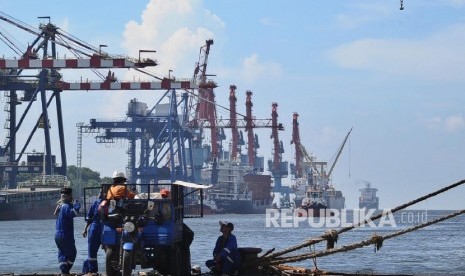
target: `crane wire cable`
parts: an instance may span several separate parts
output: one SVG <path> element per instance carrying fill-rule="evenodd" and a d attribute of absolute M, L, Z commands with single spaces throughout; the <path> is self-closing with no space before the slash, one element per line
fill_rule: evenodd
<path fill-rule="evenodd" d="M 10 34 L 4 27 L 0 26 L 0 29 L 3 31 L 0 31 L 0 35 L 5 39 L 2 39 L 3 42 L 19 56 L 23 55 L 22 54 L 22 51 L 20 47 L 17 46 L 17 44 L 20 44 L 15 37 Z M 16 39 L 16 43 L 12 41 Z"/>

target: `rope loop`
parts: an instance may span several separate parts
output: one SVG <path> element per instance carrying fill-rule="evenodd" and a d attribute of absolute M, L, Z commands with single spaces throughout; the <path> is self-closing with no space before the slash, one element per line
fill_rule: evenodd
<path fill-rule="evenodd" d="M 375 246 L 374 251 L 376 252 L 380 250 L 383 244 L 384 239 L 383 236 L 382 236 L 375 234 L 371 237 L 371 242 L 375 244 Z"/>
<path fill-rule="evenodd" d="M 334 248 L 335 243 L 337 243 L 338 237 L 338 231 L 337 231 L 333 229 L 329 229 L 331 230 L 327 230 L 322 236 L 322 238 L 327 240 L 327 244 L 326 249 L 330 249 Z"/>

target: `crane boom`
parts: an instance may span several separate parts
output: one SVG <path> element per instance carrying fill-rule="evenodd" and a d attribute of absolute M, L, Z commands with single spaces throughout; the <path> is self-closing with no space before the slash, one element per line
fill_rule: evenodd
<path fill-rule="evenodd" d="M 328 178 L 330 177 L 333 170 L 343 149 L 351 132 L 353 128 L 351 128 L 345 137 L 345 138 L 338 152 L 334 162 L 333 163 L 328 173 Z"/>
<path fill-rule="evenodd" d="M 14 59 L 0 59 L 0 69 L 49 69 L 54 68 L 58 69 L 65 68 L 83 69 L 94 68 L 130 68 L 151 66 L 155 66 L 156 62 L 149 59 L 142 62 L 132 60 L 128 58 L 105 58 L 101 56 L 95 55 L 88 59 L 32 59 L 28 58 Z"/>
<path fill-rule="evenodd" d="M 44 85 L 46 90 L 69 91 L 89 91 L 96 90 L 100 91 L 105 90 L 159 90 L 182 89 L 194 89 L 198 86 L 188 81 L 174 81 L 170 82 L 166 80 L 159 82 L 79 82 L 73 83 L 60 81 L 52 83 L 47 83 Z M 32 81 L 12 82 L 0 83 L 0 89 L 3 90 L 14 88 L 18 90 L 25 89 L 36 89 L 38 85 L 37 81 Z"/>
<path fill-rule="evenodd" d="M 321 174 L 319 169 L 317 167 L 314 161 L 314 157 L 310 156 L 307 151 L 303 144 L 299 144 L 299 148 L 303 158 L 304 159 L 306 160 L 304 161 L 311 165 L 312 168 L 319 174 Z M 325 162 L 318 162 L 319 164 L 323 164 Z"/>

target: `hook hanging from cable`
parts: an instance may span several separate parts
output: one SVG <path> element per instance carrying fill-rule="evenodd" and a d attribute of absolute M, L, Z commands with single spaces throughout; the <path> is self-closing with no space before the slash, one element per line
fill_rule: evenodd
<path fill-rule="evenodd" d="M 403 1 L 404 0 L 400 0 L 400 10 L 404 10 Z"/>

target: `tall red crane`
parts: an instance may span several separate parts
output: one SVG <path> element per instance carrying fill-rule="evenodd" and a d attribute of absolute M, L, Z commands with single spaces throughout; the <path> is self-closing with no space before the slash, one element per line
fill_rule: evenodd
<path fill-rule="evenodd" d="M 247 145 L 248 155 L 249 165 L 253 167 L 255 164 L 255 157 L 256 151 L 255 147 L 254 130 L 253 132 L 254 125 L 252 117 L 252 108 L 253 104 L 251 98 L 252 100 L 252 91 L 248 90 L 247 92 L 246 90 L 246 118 L 245 116 L 246 126 L 245 131 L 247 131 Z"/>
<path fill-rule="evenodd" d="M 236 105 L 237 99 L 235 95 L 235 91 L 237 87 L 235 85 L 231 85 L 230 88 L 230 94 L 229 98 L 230 106 L 230 122 L 232 137 L 231 159 L 232 160 L 236 160 L 238 156 L 238 148 L 239 134 L 237 126 L 237 120 Z"/>
<path fill-rule="evenodd" d="M 189 124 L 194 128 L 199 130 L 197 139 L 194 139 L 198 142 L 193 146 L 199 149 L 202 148 L 203 126 L 206 121 L 210 128 L 211 152 L 210 160 L 206 160 L 212 162 L 212 168 L 211 183 L 216 184 L 218 180 L 217 164 L 219 153 L 217 121 L 216 118 L 216 109 L 214 89 L 217 87 L 215 82 L 207 79 L 207 65 L 211 46 L 214 40 L 210 39 L 206 40 L 206 44 L 200 48 L 199 59 L 195 67 L 193 80 L 198 84 L 198 94 L 191 98 L 191 102 L 190 107 L 191 111 Z M 200 170 L 200 164 L 196 165 Z"/>
<path fill-rule="evenodd" d="M 280 168 L 280 163 L 282 158 L 281 156 L 281 152 L 279 138 L 278 134 L 277 121 L 278 115 L 277 110 L 278 104 L 274 102 L 273 104 L 272 102 L 272 115 L 271 113 L 272 119 L 272 132 L 271 137 L 273 140 L 273 170 L 277 172 Z"/>
<path fill-rule="evenodd" d="M 283 129 L 282 125 L 278 124 L 278 114 L 277 112 L 278 104 L 274 102 L 272 105 L 272 133 L 270 138 L 274 139 L 273 140 L 273 160 L 269 163 L 270 171 L 273 177 L 274 181 L 274 192 L 284 193 L 288 195 L 290 191 L 282 186 L 282 178 L 287 177 L 288 173 L 288 163 L 282 161 L 282 154 L 284 153 L 284 149 L 282 143 L 279 139 L 278 131 Z"/>
<path fill-rule="evenodd" d="M 291 144 L 295 144 L 295 178 L 299 178 L 302 177 L 303 173 L 303 157 L 300 139 L 298 116 L 299 116 L 297 112 L 293 112 L 293 127 Z"/>
<path fill-rule="evenodd" d="M 201 125 L 201 121 L 208 121 L 210 125 L 211 144 L 212 148 L 211 158 L 214 160 L 218 158 L 218 135 L 216 125 L 216 109 L 214 89 L 217 85 L 213 81 L 207 80 L 207 67 L 211 44 L 213 46 L 213 40 L 206 40 L 206 44 L 200 48 L 199 60 L 196 65 L 194 73 L 194 81 L 199 85 L 198 94 L 196 97 L 192 97 L 191 106 L 195 111 L 192 118 L 194 127 L 198 127 Z"/>

